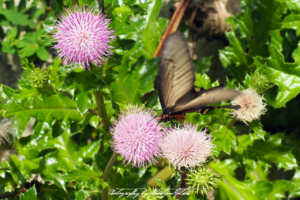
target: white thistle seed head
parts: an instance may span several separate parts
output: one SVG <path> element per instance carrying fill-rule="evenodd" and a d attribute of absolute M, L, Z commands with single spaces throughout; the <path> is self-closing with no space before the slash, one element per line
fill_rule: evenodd
<path fill-rule="evenodd" d="M 250 123 L 251 121 L 259 119 L 261 115 L 266 113 L 267 109 L 266 108 L 266 103 L 264 103 L 265 98 L 256 93 L 257 92 L 253 89 L 249 88 L 250 89 L 243 90 L 240 95 L 235 98 L 231 103 L 233 105 L 239 105 L 241 108 L 237 110 L 233 110 L 232 114 L 238 119 L 242 120 L 245 124 Z"/>

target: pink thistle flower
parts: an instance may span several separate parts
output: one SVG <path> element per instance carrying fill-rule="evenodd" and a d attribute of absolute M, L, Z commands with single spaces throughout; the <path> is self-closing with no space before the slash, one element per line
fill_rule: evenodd
<path fill-rule="evenodd" d="M 167 132 L 162 142 L 162 148 L 163 156 L 175 167 L 179 169 L 182 167 L 191 168 L 202 165 L 202 163 L 206 162 L 207 157 L 211 155 L 212 149 L 215 147 L 212 143 L 211 135 L 206 135 L 206 129 L 203 131 L 197 131 L 197 125 L 192 126 L 192 124 L 185 123 L 183 128 L 179 126 L 174 128 L 170 127 Z"/>
<path fill-rule="evenodd" d="M 161 132 L 162 126 L 158 123 L 158 119 L 153 117 L 153 111 L 149 110 L 141 109 L 137 107 L 137 108 L 129 110 L 123 112 L 118 121 L 116 121 L 111 128 L 110 131 L 114 140 L 111 144 L 113 145 L 113 150 L 121 155 L 124 160 L 123 165 L 127 161 L 127 165 L 133 160 L 133 167 L 147 167 L 148 164 L 154 164 L 158 162 L 153 157 L 160 157 L 161 155 L 160 143 L 163 138 L 163 133 Z"/>
<path fill-rule="evenodd" d="M 114 31 L 108 28 L 110 21 L 109 19 L 105 19 L 106 15 L 101 14 L 100 12 L 97 14 L 94 8 L 78 7 L 73 6 L 73 9 L 69 8 L 59 15 L 57 16 L 60 20 L 56 21 L 54 28 L 57 28 L 52 34 L 53 40 L 51 41 L 59 43 L 52 48 L 57 50 L 56 54 L 64 60 L 64 64 L 69 63 L 74 63 L 74 65 L 81 64 L 85 68 L 90 69 L 89 61 L 96 65 L 100 65 L 112 54 L 110 50 L 112 47 L 108 45 L 111 41 L 115 39 Z"/>

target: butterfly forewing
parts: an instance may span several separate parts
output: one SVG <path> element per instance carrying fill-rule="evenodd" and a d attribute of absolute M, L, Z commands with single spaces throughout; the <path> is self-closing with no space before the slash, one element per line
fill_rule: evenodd
<path fill-rule="evenodd" d="M 163 46 L 162 53 L 161 62 L 159 67 L 158 78 L 158 90 L 161 104 L 164 109 L 170 112 L 174 109 L 178 100 L 194 88 L 195 72 L 192 61 L 190 57 L 187 45 L 184 38 L 180 32 L 175 32 L 167 39 Z"/>

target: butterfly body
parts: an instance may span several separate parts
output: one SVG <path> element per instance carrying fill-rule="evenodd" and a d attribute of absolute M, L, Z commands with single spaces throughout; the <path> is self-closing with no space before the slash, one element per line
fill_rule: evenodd
<path fill-rule="evenodd" d="M 208 89 L 194 87 L 195 77 L 195 69 L 185 40 L 180 32 L 176 32 L 169 36 L 163 46 L 161 59 L 158 74 L 158 92 L 161 105 L 163 110 L 159 120 L 170 121 L 173 119 L 177 119 L 179 121 L 184 121 L 186 117 L 185 113 L 197 112 L 204 114 L 211 110 L 221 108 L 207 105 L 219 102 L 223 100 L 228 100 L 235 97 L 240 93 L 236 91 L 224 89 L 224 86 L 220 86 Z M 231 108 L 229 105 L 225 108 Z"/>
<path fill-rule="evenodd" d="M 170 114 L 172 115 L 166 114 L 162 114 L 162 115 L 158 117 L 159 121 L 172 121 L 170 120 L 175 119 L 180 122 L 184 121 L 186 118 L 186 114 L 184 113 L 180 113 L 182 114 Z"/>

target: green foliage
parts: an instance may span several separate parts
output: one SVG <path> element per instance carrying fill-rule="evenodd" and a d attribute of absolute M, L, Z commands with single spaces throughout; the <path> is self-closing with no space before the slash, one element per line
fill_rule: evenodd
<path fill-rule="evenodd" d="M 115 31 L 116 39 L 113 43 L 113 55 L 101 66 L 93 66 L 90 71 L 61 65 L 62 61 L 52 54 L 49 32 L 53 30 L 52 26 L 57 17 L 66 7 L 72 6 L 72 1 L 51 0 L 51 8 L 43 1 L 34 1 L 29 8 L 24 0 L 17 5 L 12 1 L 5 2 L 6 9 L 0 8 L 0 36 L 2 53 L 14 54 L 20 57 L 24 70 L 17 86 L 11 88 L 4 85 L 0 86 L 0 113 L 3 118 L 11 117 L 17 125 L 17 138 L 11 147 L 0 146 L 0 195 L 16 195 L 22 193 L 19 199 L 102 199 L 106 187 L 109 195 L 110 189 L 123 188 L 133 191 L 137 187 L 142 199 L 175 199 L 174 190 L 178 189 L 182 180 L 178 175 L 165 182 L 156 177 L 157 187 L 147 187 L 147 180 L 161 170 L 160 165 L 144 168 L 133 168 L 130 164 L 125 167 L 120 158 L 115 163 L 106 181 L 102 179 L 106 167 L 113 154 L 110 143 L 112 139 L 109 128 L 122 110 L 126 110 L 129 103 L 142 107 L 143 101 L 147 102 L 146 106 L 160 108 L 156 82 L 159 58 L 152 58 L 163 33 L 170 21 L 159 16 L 163 4 L 162 0 L 147 0 L 143 1 L 127 0 L 120 1 L 112 0 L 104 1 L 104 12 L 111 21 L 110 28 Z M 218 188 L 214 190 L 215 199 L 267 199 L 296 198 L 300 196 L 300 170 L 299 129 L 300 55 L 299 18 L 300 4 L 294 1 L 272 0 L 242 0 L 242 13 L 227 19 L 233 30 L 226 33 L 229 45 L 219 51 L 219 58 L 228 75 L 226 87 L 237 90 L 253 88 L 261 95 L 265 97 L 268 108 L 266 115 L 246 125 L 241 122 L 235 122 L 228 109 L 219 109 L 211 111 L 206 115 L 195 113 L 187 113 L 186 121 L 207 129 L 212 136 L 215 147 L 213 154 L 206 166 L 218 177 L 225 175 L 223 180 L 217 183 Z M 196 70 L 195 86 L 207 89 L 219 85 L 218 81 L 212 82 L 213 78 L 205 74 L 211 66 L 213 57 L 206 57 L 194 62 Z M 80 0 L 78 5 L 98 6 L 98 2 L 93 0 Z M 24 135 L 27 126 L 32 119 L 34 124 L 32 134 Z M 182 196 L 182 199 L 207 198 L 192 192 L 189 196 Z M 108 195 L 110 199 L 133 199 L 133 196 Z M 39 174 L 43 180 L 29 181 L 33 174 Z M 45 62 L 52 61 L 46 69 L 40 69 Z M 187 27 L 182 24 L 180 30 L 188 32 Z M 8 157 L 3 158 L 3 152 L 9 152 Z M 164 190 L 164 194 L 150 195 Z M 21 188 L 28 188 L 25 192 L 19 192 Z M 217 105 L 229 105 L 226 101 Z"/>
<path fill-rule="evenodd" d="M 35 188 L 36 187 L 31 187 L 31 188 L 27 190 L 23 195 L 22 193 L 20 199 L 23 200 L 37 200 L 37 192 Z"/>

